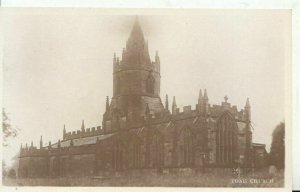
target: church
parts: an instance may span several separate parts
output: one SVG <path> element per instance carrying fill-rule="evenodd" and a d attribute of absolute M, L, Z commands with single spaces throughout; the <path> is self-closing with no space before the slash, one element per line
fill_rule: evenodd
<path fill-rule="evenodd" d="M 87 128 L 82 120 L 81 130 L 68 132 L 64 126 L 62 139 L 54 143 L 49 142 L 48 146 L 43 146 L 42 136 L 39 147 L 32 145 L 21 146 L 19 160 L 18 177 L 34 177 L 95 176 L 110 173 L 155 170 L 160 171 L 186 169 L 196 170 L 204 167 L 211 168 L 230 168 L 239 166 L 244 167 L 258 168 L 263 167 L 266 153 L 265 144 L 252 143 L 251 107 L 249 99 L 245 97 L 245 105 L 243 109 L 238 110 L 237 106 L 229 104 L 227 96 L 220 105 L 210 105 L 207 89 L 200 90 L 195 106 L 185 106 L 181 109 L 177 107 L 175 95 L 170 101 L 167 94 L 163 101 L 160 96 L 160 83 L 161 79 L 160 66 L 160 58 L 157 52 L 153 61 L 150 57 L 147 42 L 144 37 L 143 32 L 137 19 L 133 26 L 131 33 L 120 57 L 113 56 L 113 94 L 111 99 L 106 98 L 106 110 L 103 116 L 102 125 Z"/>

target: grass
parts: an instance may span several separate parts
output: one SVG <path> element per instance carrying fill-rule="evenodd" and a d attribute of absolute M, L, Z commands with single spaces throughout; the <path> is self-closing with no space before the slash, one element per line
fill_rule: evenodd
<path fill-rule="evenodd" d="M 144 187 L 283 187 L 284 183 L 284 175 L 283 171 L 280 172 L 273 176 L 269 175 L 266 171 L 261 171 L 253 174 L 243 175 L 239 179 L 235 176 L 223 174 L 214 174 L 210 173 L 194 175 L 182 176 L 169 174 L 165 175 L 158 175 L 128 176 L 108 178 L 77 177 L 51 178 L 38 178 L 16 179 L 10 179 L 6 178 L 3 182 L 4 185 L 9 186 L 121 186 Z"/>

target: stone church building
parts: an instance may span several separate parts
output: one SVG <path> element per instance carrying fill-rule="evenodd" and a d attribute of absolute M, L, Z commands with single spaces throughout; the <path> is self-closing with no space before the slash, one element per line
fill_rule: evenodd
<path fill-rule="evenodd" d="M 161 79 L 160 66 L 160 59 L 157 51 L 153 62 L 149 55 L 148 45 L 138 21 L 136 20 L 128 40 L 120 58 L 114 55 L 113 62 L 113 95 L 111 99 L 106 98 L 106 110 L 103 116 L 103 121 L 101 126 L 86 128 L 83 120 L 80 130 L 68 132 L 64 126 L 62 139 L 55 143 L 44 146 L 41 136 L 40 146 L 21 146 L 18 173 L 19 177 L 75 176 L 100 175 L 106 172 L 128 172 L 134 170 L 165 170 L 189 168 L 195 170 L 202 167 L 219 168 L 227 168 L 239 166 L 248 167 L 264 167 L 265 144 L 256 144 L 252 142 L 251 109 L 249 99 L 245 99 L 245 107 L 238 111 L 237 106 L 229 104 L 227 96 L 220 105 L 210 105 L 207 90 L 200 90 L 198 99 L 194 107 L 186 106 L 181 110 L 177 106 L 175 96 L 170 103 L 167 95 L 163 102 L 160 96 L 160 83 Z"/>

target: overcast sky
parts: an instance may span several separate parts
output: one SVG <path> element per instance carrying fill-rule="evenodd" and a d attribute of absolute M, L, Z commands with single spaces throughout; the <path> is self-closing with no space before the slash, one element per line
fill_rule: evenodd
<path fill-rule="evenodd" d="M 74 131 L 81 128 L 81 120 L 85 120 L 86 127 L 94 127 L 102 124 L 102 117 L 105 107 L 105 96 L 112 96 L 112 61 L 114 51 L 120 56 L 132 27 L 135 16 L 123 11 L 118 11 L 113 14 L 97 9 L 11 9 L 2 12 L 4 45 L 3 59 L 4 67 L 4 97 L 3 102 L 11 120 L 12 125 L 21 129 L 17 140 L 12 141 L 11 147 L 5 149 L 5 158 L 11 157 L 19 148 L 21 142 L 30 144 L 31 140 L 37 145 L 42 134 L 44 143 L 55 142 L 62 137 L 63 124 L 66 124 L 67 131 Z M 239 110 L 245 106 L 246 98 L 249 97 L 252 111 L 253 133 L 253 141 L 267 144 L 267 151 L 270 147 L 272 130 L 279 122 L 284 120 L 284 67 L 289 49 L 290 13 L 286 10 L 262 10 L 258 11 L 248 10 L 239 11 L 235 10 L 220 11 L 190 11 L 180 11 L 140 14 L 139 18 L 145 37 L 149 43 L 149 51 L 153 61 L 156 49 L 159 53 L 161 64 L 161 96 L 163 101 L 167 93 L 171 99 L 175 94 L 177 103 L 180 108 L 186 105 L 191 105 L 194 109 L 200 89 L 207 89 L 210 104 L 220 104 L 227 94 L 230 104 L 237 105 Z"/>

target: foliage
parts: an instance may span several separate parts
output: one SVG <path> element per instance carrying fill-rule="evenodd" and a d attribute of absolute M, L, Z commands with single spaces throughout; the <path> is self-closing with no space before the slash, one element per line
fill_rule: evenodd
<path fill-rule="evenodd" d="M 9 138 L 13 138 L 16 137 L 18 132 L 16 128 L 15 128 L 10 124 L 10 120 L 7 113 L 6 112 L 4 108 L 3 109 L 2 114 L 3 118 L 2 120 L 3 136 L 3 146 L 8 146 L 8 140 Z"/>
<path fill-rule="evenodd" d="M 285 124 L 286 123 L 282 122 L 281 123 L 277 125 L 273 132 L 272 136 L 273 136 L 269 158 L 269 161 L 271 165 L 275 165 L 278 169 L 280 169 L 284 168 L 285 160 Z"/>

